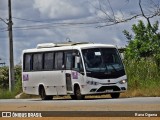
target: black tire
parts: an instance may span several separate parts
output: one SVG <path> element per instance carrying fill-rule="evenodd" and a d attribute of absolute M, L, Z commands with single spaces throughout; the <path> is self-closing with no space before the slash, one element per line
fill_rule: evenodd
<path fill-rule="evenodd" d="M 72 100 L 76 100 L 76 96 L 74 95 L 70 95 L 70 96 Z"/>
<path fill-rule="evenodd" d="M 53 96 L 47 96 L 45 91 L 44 87 L 41 87 L 40 90 L 40 95 L 42 100 L 52 100 L 53 98 Z"/>
<path fill-rule="evenodd" d="M 82 100 L 86 97 L 85 96 L 81 94 L 80 88 L 81 87 L 77 86 L 75 88 L 75 98 L 78 100 Z"/>
<path fill-rule="evenodd" d="M 53 100 L 53 96 L 51 95 L 47 96 L 47 99 L 45 100 Z"/>
<path fill-rule="evenodd" d="M 120 93 L 112 93 L 110 94 L 113 99 L 118 98 L 120 97 Z"/>

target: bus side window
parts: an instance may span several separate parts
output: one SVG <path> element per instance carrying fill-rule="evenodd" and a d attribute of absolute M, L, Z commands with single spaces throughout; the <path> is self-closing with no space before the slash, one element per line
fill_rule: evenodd
<path fill-rule="evenodd" d="M 55 68 L 56 70 L 60 70 L 64 69 L 63 60 L 63 52 L 56 52 L 55 55 L 55 63 L 54 61 Z"/>
<path fill-rule="evenodd" d="M 65 52 L 65 66 L 66 70 L 71 70 L 72 66 L 72 52 Z"/>
<path fill-rule="evenodd" d="M 48 53 L 44 53 L 44 69 L 47 70 L 53 70 L 54 54 L 53 52 L 46 52 Z"/>
<path fill-rule="evenodd" d="M 35 71 L 39 71 L 43 69 L 43 54 L 41 53 L 35 53 L 33 56 L 33 70 Z"/>

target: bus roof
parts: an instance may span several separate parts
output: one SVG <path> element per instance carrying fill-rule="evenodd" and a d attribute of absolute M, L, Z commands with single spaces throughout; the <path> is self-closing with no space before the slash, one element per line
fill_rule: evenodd
<path fill-rule="evenodd" d="M 64 43 L 46 43 L 38 44 L 36 48 L 23 50 L 23 52 L 34 52 L 45 51 L 49 51 L 54 50 L 52 51 L 57 50 L 65 50 L 78 49 L 89 48 L 100 47 L 115 48 L 116 48 L 116 46 L 108 44 L 101 44 L 86 42 L 68 42 Z"/>

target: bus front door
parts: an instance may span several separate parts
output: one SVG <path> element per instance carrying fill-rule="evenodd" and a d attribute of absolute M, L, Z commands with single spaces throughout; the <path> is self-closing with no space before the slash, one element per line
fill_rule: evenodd
<path fill-rule="evenodd" d="M 65 66 L 66 70 L 65 74 L 66 78 L 66 87 L 67 93 L 73 94 L 74 85 L 75 83 L 79 83 L 80 86 L 83 81 L 84 83 L 84 73 L 82 64 L 81 59 L 79 56 L 80 55 L 73 55 L 73 53 L 71 52 L 66 52 L 65 55 Z"/>

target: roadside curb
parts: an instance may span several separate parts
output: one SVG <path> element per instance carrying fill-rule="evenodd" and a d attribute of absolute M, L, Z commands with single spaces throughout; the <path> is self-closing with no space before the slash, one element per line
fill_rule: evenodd
<path fill-rule="evenodd" d="M 23 94 L 23 92 L 15 96 L 15 99 L 20 99 L 22 94 Z"/>

